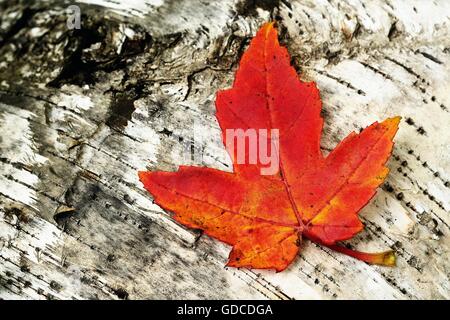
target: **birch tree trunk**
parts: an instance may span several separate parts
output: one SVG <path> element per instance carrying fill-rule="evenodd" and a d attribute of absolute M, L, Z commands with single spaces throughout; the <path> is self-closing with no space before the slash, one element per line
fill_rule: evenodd
<path fill-rule="evenodd" d="M 323 1 L 307 0 L 289 1 L 155 0 L 137 1 L 81 0 L 75 3 L 81 10 L 81 29 L 70 29 L 67 23 L 74 16 L 67 1 L 30 1 L 0 0 L 0 298 L 65 299 L 184 299 L 189 298 L 336 299 L 449 299 L 450 121 L 450 3 L 444 0 L 426 1 Z M 292 62 L 302 79 L 316 81 L 321 92 L 325 124 L 321 147 L 326 154 L 348 133 L 390 116 L 402 115 L 386 182 L 360 214 L 366 230 L 347 243 L 353 248 L 368 251 L 395 249 L 398 259 L 397 268 L 372 266 L 306 241 L 296 261 L 285 272 L 224 268 L 230 247 L 174 222 L 169 214 L 154 204 L 137 179 L 138 169 L 175 170 L 179 164 L 197 164 L 230 171 L 230 162 L 220 141 L 220 129 L 215 118 L 215 91 L 231 86 L 241 54 L 260 25 L 267 20 L 277 20 L 281 39 L 293 57 Z M 194 150 L 204 155 L 201 159 L 193 158 Z"/>

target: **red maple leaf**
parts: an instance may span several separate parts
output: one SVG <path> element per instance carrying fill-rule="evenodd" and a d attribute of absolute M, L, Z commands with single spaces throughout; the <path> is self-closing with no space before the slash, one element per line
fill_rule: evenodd
<path fill-rule="evenodd" d="M 226 131 L 240 129 L 244 132 L 272 132 L 271 138 L 267 133 L 258 138 L 270 146 L 271 152 L 277 155 L 277 171 L 270 175 L 261 174 L 267 167 L 267 161 L 248 161 L 253 151 L 246 145 L 244 154 L 246 162 L 238 161 L 239 143 L 227 149 L 233 160 L 233 173 L 205 167 L 181 166 L 177 172 L 139 172 L 139 178 L 159 206 L 174 213 L 173 218 L 180 223 L 191 228 L 201 229 L 208 235 L 233 246 L 228 262 L 228 266 L 283 270 L 293 261 L 299 250 L 303 236 L 336 250 L 370 263 L 385 265 L 395 265 L 395 257 L 392 251 L 371 254 L 354 251 L 337 245 L 338 241 L 349 239 L 364 228 L 358 217 L 358 211 L 367 204 L 387 175 L 389 170 L 384 165 L 390 155 L 393 145 L 392 140 L 398 128 L 400 117 L 388 119 L 381 123 L 374 123 L 358 134 L 352 132 L 325 158 L 320 149 L 320 143 L 323 121 L 320 115 L 321 103 L 319 92 L 314 82 L 301 82 L 291 64 L 287 50 L 279 44 L 273 23 L 267 23 L 260 29 L 241 59 L 233 87 L 228 90 L 218 92 L 216 102 L 216 115 L 226 144 Z M 279 145 L 273 143 L 273 129 L 277 129 Z"/>

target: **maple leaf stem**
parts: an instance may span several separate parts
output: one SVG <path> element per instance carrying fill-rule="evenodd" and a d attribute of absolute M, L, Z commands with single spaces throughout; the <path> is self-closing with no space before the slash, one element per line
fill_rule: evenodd
<path fill-rule="evenodd" d="M 357 251 L 340 246 L 336 245 L 326 245 L 331 249 L 355 258 L 362 261 L 372 264 L 380 265 L 385 266 L 395 266 L 396 262 L 395 252 L 392 250 L 376 253 L 368 253 Z"/>

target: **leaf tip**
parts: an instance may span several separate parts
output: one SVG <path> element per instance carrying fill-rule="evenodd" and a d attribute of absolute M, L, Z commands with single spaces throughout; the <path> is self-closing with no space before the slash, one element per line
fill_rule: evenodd
<path fill-rule="evenodd" d="M 394 125 L 395 124 L 397 127 L 400 122 L 402 118 L 401 116 L 397 116 L 390 118 L 390 119 Z"/>
<path fill-rule="evenodd" d="M 400 121 L 401 121 L 401 116 L 394 116 L 396 117 L 389 118 L 383 121 L 380 125 L 386 132 L 386 133 L 391 140 L 394 137 L 398 130 Z"/>
<path fill-rule="evenodd" d="M 148 172 L 146 171 L 138 171 L 138 176 L 140 181 L 145 185 L 145 183 L 147 176 Z"/>
<path fill-rule="evenodd" d="M 271 21 L 266 23 L 260 28 L 260 32 L 264 35 L 264 38 L 267 38 L 272 30 L 275 30 L 276 33 L 275 24 L 275 22 L 273 21 Z"/>
<path fill-rule="evenodd" d="M 401 120 L 402 117 L 400 116 L 394 116 L 396 117 L 389 118 L 385 120 L 382 124 L 389 128 L 397 129 Z"/>

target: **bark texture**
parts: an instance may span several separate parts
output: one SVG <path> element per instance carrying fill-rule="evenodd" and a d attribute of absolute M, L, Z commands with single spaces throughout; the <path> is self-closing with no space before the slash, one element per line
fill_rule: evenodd
<path fill-rule="evenodd" d="M 363 299 L 449 299 L 450 189 L 450 4 L 447 0 L 423 1 L 319 1 L 311 0 L 285 1 L 161 0 L 137 1 L 82 0 L 75 3 L 81 8 L 81 29 L 69 30 L 67 24 L 69 2 L 0 0 L 0 298 L 67 299 L 260 298 Z M 387 163 L 391 171 L 383 187 L 360 214 L 367 228 L 348 244 L 368 252 L 393 248 L 398 254 L 397 268 L 374 267 L 306 241 L 297 260 L 284 272 L 224 268 L 230 247 L 176 224 L 168 213 L 157 207 L 138 181 L 137 170 L 147 169 L 174 170 L 179 164 L 199 164 L 230 171 L 230 162 L 220 141 L 220 130 L 215 117 L 215 91 L 231 86 L 240 56 L 259 26 L 270 19 L 278 21 L 281 39 L 293 57 L 292 61 L 303 79 L 316 81 L 321 91 L 325 124 L 321 147 L 326 153 L 350 132 L 392 115 L 403 116 L 391 160 Z M 196 149 L 203 153 L 202 160 L 191 156 Z"/>

